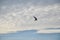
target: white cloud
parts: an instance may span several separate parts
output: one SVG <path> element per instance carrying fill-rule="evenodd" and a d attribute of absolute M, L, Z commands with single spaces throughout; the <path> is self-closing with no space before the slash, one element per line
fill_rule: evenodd
<path fill-rule="evenodd" d="M 7 33 L 19 31 L 30 30 L 34 29 L 39 31 L 37 32 L 40 33 L 57 33 L 55 32 L 60 33 L 60 30 L 45 30 L 45 28 L 60 28 L 60 20 L 59 22 L 60 18 L 60 5 L 55 5 L 57 4 L 53 5 L 49 5 L 44 7 L 38 6 L 30 6 L 32 5 L 28 6 L 25 6 L 21 8 L 19 6 L 17 9 L 17 6 L 13 8 L 12 5 L 10 10 L 10 8 L 6 10 L 11 11 L 9 12 L 5 12 L 5 15 L 0 16 L 0 33 Z M 33 15 L 34 17 L 35 15 L 38 19 L 38 21 L 34 21 Z M 5 11 L 5 10 L 4 9 L 4 11 Z"/>
<path fill-rule="evenodd" d="M 38 30 L 37 33 L 60 33 L 60 30 Z"/>

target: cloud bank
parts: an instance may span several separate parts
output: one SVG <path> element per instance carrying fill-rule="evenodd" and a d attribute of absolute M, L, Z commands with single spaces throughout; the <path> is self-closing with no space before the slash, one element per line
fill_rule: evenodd
<path fill-rule="evenodd" d="M 3 5 L 5 2 L 2 2 L 2 4 L 0 8 L 0 13 L 1 15 L 0 15 L 0 33 L 10 33 L 10 32 L 16 32 L 16 31 L 24 31 L 24 30 L 38 30 L 37 33 L 60 33 L 60 29 L 57 30 L 53 30 L 53 29 L 50 30 L 47 30 L 46 28 L 60 28 L 60 5 L 59 4 L 47 5 L 47 6 L 40 5 L 39 2 L 38 3 L 39 5 L 36 6 L 36 5 L 34 5 L 35 2 L 33 2 L 31 3 L 30 1 L 29 3 L 26 4 L 25 5 L 23 4 L 24 2 L 22 4 L 21 3 L 17 5 L 17 4 L 15 5 L 15 3 L 11 5 L 10 5 L 11 3 L 9 5 L 7 4 L 7 5 Z M 33 16 L 36 16 L 38 20 L 38 21 L 34 21 L 34 19 Z M 54 2 L 54 3 L 57 3 L 57 2 Z M 44 4 L 45 2 L 43 2 Z M 7 2 L 7 1 L 6 2 Z M 8 2 L 9 2 L 9 1 Z M 36 3 L 37 3 L 37 2 Z M 21 5 L 20 4 L 21 4 Z M 33 5 L 32 4 L 33 4 Z"/>

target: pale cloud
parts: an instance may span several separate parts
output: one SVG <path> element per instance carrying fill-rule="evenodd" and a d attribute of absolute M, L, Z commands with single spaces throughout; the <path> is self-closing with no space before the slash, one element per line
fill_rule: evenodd
<path fill-rule="evenodd" d="M 58 30 L 38 30 L 37 33 L 60 33 L 60 29 Z"/>
<path fill-rule="evenodd" d="M 9 6 L 5 7 L 2 7 L 2 9 L 4 9 L 8 10 L 4 13 L 6 14 L 2 14 L 0 17 L 0 33 L 7 33 L 19 31 L 30 30 L 38 30 L 37 33 L 60 33 L 60 30 L 47 30 L 44 28 L 60 28 L 60 20 L 59 22 L 60 18 L 60 5 L 56 4 L 54 5 L 49 5 L 44 7 L 42 6 L 37 6 L 31 5 L 22 7 L 18 6 L 10 6 L 10 8 Z M 35 15 L 38 19 L 38 21 L 34 21 L 33 15 L 34 17 Z M 8 7 L 9 7 L 8 9 L 7 7 Z M 4 12 L 0 12 L 2 13 Z M 4 10 L 4 11 L 5 11 L 6 10 Z"/>

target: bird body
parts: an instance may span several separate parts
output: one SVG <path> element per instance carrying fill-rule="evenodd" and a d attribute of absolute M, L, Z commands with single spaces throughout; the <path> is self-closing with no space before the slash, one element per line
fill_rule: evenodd
<path fill-rule="evenodd" d="M 33 16 L 35 20 L 36 22 L 37 20 L 38 19 L 34 16 Z"/>

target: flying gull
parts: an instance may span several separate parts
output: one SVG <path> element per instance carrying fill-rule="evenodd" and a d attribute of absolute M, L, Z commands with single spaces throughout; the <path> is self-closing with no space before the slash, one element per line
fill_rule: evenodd
<path fill-rule="evenodd" d="M 34 16 L 33 16 L 35 20 L 36 22 L 37 20 L 38 19 Z"/>

